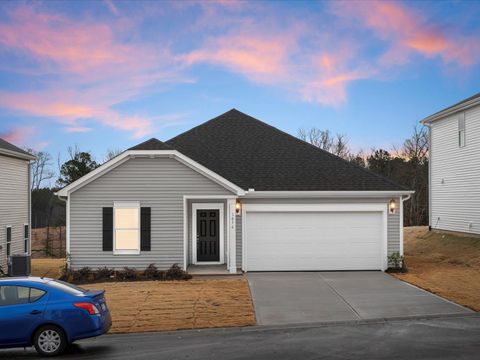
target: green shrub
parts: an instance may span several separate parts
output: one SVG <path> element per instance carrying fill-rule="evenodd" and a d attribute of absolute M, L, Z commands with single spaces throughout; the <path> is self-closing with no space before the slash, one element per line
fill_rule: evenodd
<path fill-rule="evenodd" d="M 401 256 L 399 252 L 393 252 L 392 254 L 388 256 L 388 258 L 389 268 L 395 270 L 403 270 L 405 269 L 404 264 L 404 257 L 402 254 Z"/>
<path fill-rule="evenodd" d="M 109 268 L 105 266 L 103 267 L 99 267 L 94 273 L 94 279 L 97 280 L 109 280 L 114 278 L 115 276 L 115 270 Z"/>
<path fill-rule="evenodd" d="M 117 278 L 120 280 L 136 280 L 138 276 L 136 269 L 128 267 L 124 267 L 122 271 L 117 272 Z"/>
<path fill-rule="evenodd" d="M 166 272 L 165 276 L 166 280 L 188 280 L 192 278 L 192 276 L 185 271 L 180 268 L 178 264 L 173 264 Z"/>

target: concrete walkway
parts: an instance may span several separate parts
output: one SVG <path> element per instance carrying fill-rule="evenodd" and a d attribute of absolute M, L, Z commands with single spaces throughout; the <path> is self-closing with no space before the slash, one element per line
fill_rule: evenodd
<path fill-rule="evenodd" d="M 394 278 L 382 272 L 300 272 L 268 273 L 247 273 L 257 318 L 258 325 L 273 325 L 378 319 L 387 319 L 458 314 L 468 314 L 472 311 L 435 295 Z"/>

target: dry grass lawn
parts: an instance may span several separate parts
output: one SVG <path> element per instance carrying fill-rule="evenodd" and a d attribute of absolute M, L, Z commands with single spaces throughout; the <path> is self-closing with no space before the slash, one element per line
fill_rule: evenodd
<path fill-rule="evenodd" d="M 428 227 L 406 227 L 404 231 L 404 243 L 405 259 L 408 270 L 406 274 L 393 274 L 398 278 L 444 297 L 474 310 L 480 311 L 480 236 L 471 235 L 455 234 L 448 232 L 428 231 Z"/>
<path fill-rule="evenodd" d="M 107 301 L 114 321 L 110 333 L 121 333 L 155 331 L 220 327 L 232 327 L 253 325 L 256 323 L 254 310 L 247 281 L 243 279 L 233 279 L 231 280 L 200 280 L 163 282 L 157 281 L 103 283 L 87 285 L 81 287 L 92 289 L 105 289 Z"/>
<path fill-rule="evenodd" d="M 32 276 L 44 276 L 46 273 L 46 277 L 53 278 L 59 278 L 61 275 L 61 270 L 65 264 L 65 259 L 58 259 L 45 258 L 41 259 L 32 259 L 31 264 Z"/>

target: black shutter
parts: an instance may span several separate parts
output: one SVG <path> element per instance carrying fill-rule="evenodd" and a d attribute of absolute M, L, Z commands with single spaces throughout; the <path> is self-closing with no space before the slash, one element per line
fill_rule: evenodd
<path fill-rule="evenodd" d="M 141 251 L 151 251 L 151 208 L 149 207 L 141 207 L 141 247 Z"/>
<path fill-rule="evenodd" d="M 113 208 L 111 207 L 104 207 L 103 210 L 103 251 L 113 251 Z"/>

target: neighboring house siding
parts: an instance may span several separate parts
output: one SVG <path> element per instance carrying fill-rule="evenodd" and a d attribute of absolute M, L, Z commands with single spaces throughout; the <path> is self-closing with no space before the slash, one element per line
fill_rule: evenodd
<path fill-rule="evenodd" d="M 0 255 L 0 264 L 5 271 L 7 270 L 6 247 L 6 226 L 12 226 L 12 233 L 11 254 L 24 254 L 24 224 L 29 224 L 29 161 L 6 156 L 0 155 Z"/>
<path fill-rule="evenodd" d="M 183 195 L 232 195 L 228 190 L 174 159 L 166 158 L 134 158 L 126 162 L 71 194 L 70 205 L 70 243 L 71 265 L 76 269 L 85 266 L 95 268 L 103 266 L 119 268 L 126 266 L 141 269 L 154 262 L 159 268 L 165 269 L 176 263 L 183 265 L 184 258 L 183 217 Z M 102 207 L 112 207 L 115 201 L 140 201 L 142 207 L 151 207 L 151 252 L 143 252 L 139 255 L 114 255 L 109 251 L 102 251 Z"/>
<path fill-rule="evenodd" d="M 431 177 L 430 181 L 431 191 L 431 214 L 430 225 L 436 229 L 475 233 L 480 234 L 480 111 L 480 105 L 465 111 L 465 147 L 459 147 L 458 140 L 458 113 L 440 120 L 431 123 Z"/>
<path fill-rule="evenodd" d="M 285 204 L 308 204 L 306 203 L 315 204 L 313 203 L 321 204 L 330 203 L 334 204 L 349 203 L 355 204 L 362 203 L 384 203 L 386 208 L 391 198 L 377 199 L 374 198 L 370 199 L 352 199 L 338 198 L 336 199 L 243 199 L 241 203 L 272 204 L 278 203 Z M 400 234 L 401 234 L 400 227 L 400 213 L 399 209 L 400 203 L 400 198 L 394 198 L 397 202 L 397 211 L 393 214 L 387 214 L 387 237 L 388 253 L 389 255 L 394 252 L 400 252 L 400 241 L 401 243 Z M 237 264 L 241 265 L 242 261 L 241 256 L 242 256 L 241 247 L 239 252 L 238 246 L 241 246 L 242 237 L 241 224 L 237 216 Z"/>

